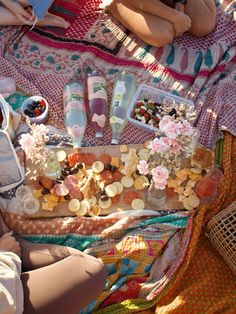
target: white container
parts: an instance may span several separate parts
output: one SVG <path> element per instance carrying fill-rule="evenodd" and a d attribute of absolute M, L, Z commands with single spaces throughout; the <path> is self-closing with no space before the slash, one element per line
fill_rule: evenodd
<path fill-rule="evenodd" d="M 172 94 L 158 89 L 148 85 L 143 84 L 138 87 L 134 96 L 127 111 L 127 118 L 130 123 L 138 127 L 150 132 L 154 132 L 158 131 L 158 128 L 152 126 L 144 123 L 135 119 L 134 116 L 134 111 L 136 102 L 142 99 L 146 99 L 151 100 L 154 102 L 161 104 L 164 102 L 171 105 L 171 104 L 175 103 L 177 106 L 183 104 L 189 106 L 190 111 L 194 111 L 194 104 L 193 102 L 189 100 Z"/>
<path fill-rule="evenodd" d="M 23 117 L 28 118 L 31 123 L 34 123 L 39 124 L 44 123 L 47 121 L 49 112 L 49 106 L 47 100 L 41 96 L 34 96 L 27 98 L 23 103 L 21 107 L 21 113 Z M 46 106 L 45 110 L 40 116 L 32 118 L 33 117 L 28 117 L 24 112 L 28 105 L 29 105 L 34 101 L 41 101 L 39 100 L 44 100 L 46 104 Z"/>

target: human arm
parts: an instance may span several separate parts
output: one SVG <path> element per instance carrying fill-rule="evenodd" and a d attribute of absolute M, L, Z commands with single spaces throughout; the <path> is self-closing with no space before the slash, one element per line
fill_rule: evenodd
<path fill-rule="evenodd" d="M 15 239 L 8 233 L 0 238 L 0 314 L 19 314 L 23 312 L 23 290 L 20 277 L 21 275 L 21 262 L 20 258 L 16 253 L 5 250 L 8 245 L 16 251 L 19 251 L 19 244 L 17 245 Z"/>

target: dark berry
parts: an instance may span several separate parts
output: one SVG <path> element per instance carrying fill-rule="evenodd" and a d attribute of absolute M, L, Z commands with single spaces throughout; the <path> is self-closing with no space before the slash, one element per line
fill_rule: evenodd
<path fill-rule="evenodd" d="M 43 188 L 41 193 L 44 195 L 49 194 L 50 191 L 48 189 L 44 188 Z"/>
<path fill-rule="evenodd" d="M 151 174 L 147 174 L 146 176 L 149 181 L 153 180 L 152 179 L 152 175 Z"/>
<path fill-rule="evenodd" d="M 78 168 L 74 168 L 70 170 L 70 174 L 72 175 L 78 173 L 79 169 Z"/>
<path fill-rule="evenodd" d="M 117 167 L 112 165 L 111 166 L 110 170 L 113 172 L 115 172 L 117 169 Z"/>
<path fill-rule="evenodd" d="M 103 195 L 102 194 L 101 199 L 103 202 L 108 201 L 108 199 L 109 199 L 107 195 Z"/>
<path fill-rule="evenodd" d="M 56 183 L 61 184 L 63 183 L 63 180 L 58 179 L 57 178 Z"/>
<path fill-rule="evenodd" d="M 84 164 L 80 163 L 78 164 L 77 165 L 78 170 L 79 169 L 83 169 L 83 165 Z"/>
<path fill-rule="evenodd" d="M 139 170 L 136 170 L 136 174 L 139 175 L 140 175 L 140 174 Z"/>
<path fill-rule="evenodd" d="M 67 166 L 65 167 L 64 168 L 65 171 L 70 171 L 72 169 L 68 166 Z"/>
<path fill-rule="evenodd" d="M 112 166 L 110 163 L 107 163 L 104 165 L 104 169 L 107 170 L 111 170 Z"/>
<path fill-rule="evenodd" d="M 67 174 L 66 170 L 62 169 L 61 172 L 63 176 L 67 176 Z"/>
<path fill-rule="evenodd" d="M 168 115 L 172 116 L 176 116 L 177 112 L 176 113 L 176 109 L 173 108 L 168 114 Z"/>
<path fill-rule="evenodd" d="M 70 200 L 71 198 L 69 194 L 67 195 L 65 195 L 64 198 L 66 200 Z"/>
<path fill-rule="evenodd" d="M 24 109 L 24 114 L 29 116 L 29 115 L 33 113 L 27 109 L 25 111 Z"/>
<path fill-rule="evenodd" d="M 38 182 L 41 186 L 43 186 L 42 183 L 42 179 L 39 179 Z"/>

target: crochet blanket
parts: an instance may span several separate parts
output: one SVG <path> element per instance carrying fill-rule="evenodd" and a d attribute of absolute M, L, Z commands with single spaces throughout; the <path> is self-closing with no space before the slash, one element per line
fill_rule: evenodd
<path fill-rule="evenodd" d="M 125 70 L 135 74 L 138 82 L 147 84 L 193 100 L 197 110 L 197 118 L 195 124 L 201 131 L 200 143 L 212 148 L 221 136 L 224 129 L 236 135 L 236 108 L 235 104 L 236 94 L 236 53 L 235 41 L 236 35 L 233 14 L 235 7 L 235 1 L 217 1 L 217 26 L 214 32 L 205 38 L 200 39 L 185 34 L 164 48 L 158 49 L 145 44 L 127 30 L 110 16 L 98 9 L 99 0 L 66 1 L 56 0 L 50 10 L 67 19 L 72 24 L 67 31 L 54 28 L 34 29 L 21 38 L 19 29 L 8 27 L 0 30 L 0 74 L 14 77 L 18 88 L 28 94 L 42 94 L 50 103 L 51 122 L 59 128 L 63 122 L 62 87 L 76 73 L 84 80 L 86 72 L 92 69 L 100 69 L 107 78 L 109 99 L 111 99 L 112 87 L 117 71 Z M 221 163 L 222 150 L 224 153 L 222 162 L 225 170 L 225 180 L 216 202 L 209 207 L 205 206 L 195 212 L 154 212 L 150 211 L 118 213 L 98 218 L 65 218 L 29 220 L 19 214 L 15 205 L 15 198 L 3 202 L 6 210 L 5 217 L 8 225 L 16 232 L 33 241 L 55 243 L 72 246 L 100 257 L 107 268 L 108 278 L 107 286 L 97 300 L 84 309 L 84 313 L 95 311 L 99 313 L 125 313 L 136 312 L 167 300 L 174 288 L 178 289 L 179 285 L 194 253 L 206 211 L 206 220 L 221 208 L 229 190 L 233 185 L 230 161 L 233 138 L 227 133 L 224 142 L 224 147 L 219 147 L 218 156 Z M 150 134 L 139 130 L 129 124 L 120 140 L 124 143 L 139 143 L 149 138 Z M 88 145 L 110 144 L 111 133 L 108 125 L 102 143 L 95 139 L 90 125 L 88 125 L 85 138 Z"/>

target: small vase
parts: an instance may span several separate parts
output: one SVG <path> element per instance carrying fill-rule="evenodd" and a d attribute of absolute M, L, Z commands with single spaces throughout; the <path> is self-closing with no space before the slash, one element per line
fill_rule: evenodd
<path fill-rule="evenodd" d="M 54 151 L 50 150 L 43 166 L 43 171 L 45 176 L 50 178 L 54 180 L 61 174 L 61 169 L 60 164 L 57 157 L 56 153 Z"/>
<path fill-rule="evenodd" d="M 159 208 L 165 203 L 166 197 L 166 191 L 165 189 L 161 190 L 162 189 L 156 189 L 154 185 L 154 183 L 152 183 L 148 189 L 147 192 L 146 199 L 147 203 L 155 207 L 155 208 Z"/>

